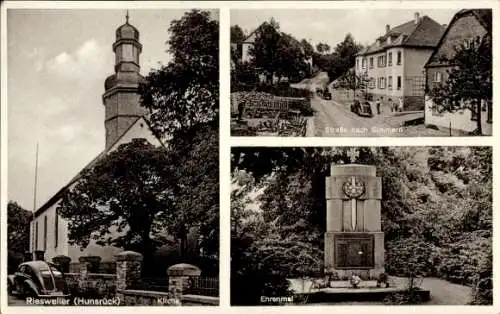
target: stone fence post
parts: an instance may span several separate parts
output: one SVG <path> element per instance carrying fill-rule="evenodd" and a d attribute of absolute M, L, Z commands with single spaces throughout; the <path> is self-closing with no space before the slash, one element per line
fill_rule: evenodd
<path fill-rule="evenodd" d="M 24 262 L 31 261 L 33 260 L 33 253 L 29 251 L 25 251 L 27 252 L 24 252 Z"/>
<path fill-rule="evenodd" d="M 43 261 L 45 260 L 44 255 L 45 252 L 42 250 L 36 250 L 35 252 L 34 250 L 35 256 L 35 260 L 39 261 Z"/>
<path fill-rule="evenodd" d="M 68 273 L 71 260 L 71 258 L 67 256 L 63 255 L 60 255 L 53 257 L 52 260 L 54 264 L 58 264 L 60 268 L 63 273 Z"/>
<path fill-rule="evenodd" d="M 180 300 L 182 295 L 191 287 L 191 278 L 199 278 L 201 274 L 201 270 L 197 267 L 193 265 L 187 264 L 178 264 L 171 266 L 167 269 L 167 273 L 169 278 L 169 293 L 176 299 Z"/>
<path fill-rule="evenodd" d="M 117 281 L 116 283 L 117 295 L 121 300 L 125 299 L 123 293 L 120 293 L 120 290 L 125 290 L 135 286 L 140 285 L 141 281 L 141 271 L 143 258 L 142 254 L 132 251 L 125 251 L 116 255 L 116 271 Z"/>

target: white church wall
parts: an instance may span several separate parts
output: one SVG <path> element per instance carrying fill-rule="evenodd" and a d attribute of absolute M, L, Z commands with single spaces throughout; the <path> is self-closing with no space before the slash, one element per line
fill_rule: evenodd
<path fill-rule="evenodd" d="M 58 228 L 56 232 L 56 209 L 58 205 L 58 201 L 49 208 L 45 210 L 42 214 L 35 218 L 31 228 L 32 236 L 35 231 L 34 227 L 38 222 L 38 233 L 34 236 L 39 240 L 33 243 L 34 237 L 30 237 L 31 241 L 30 246 L 34 250 L 41 250 L 45 251 L 45 259 L 52 262 L 52 258 L 58 255 L 68 255 L 68 230 L 67 221 L 59 216 L 57 223 Z M 47 231 L 45 235 L 45 219 L 47 219 Z M 56 234 L 57 232 L 57 242 L 56 239 Z"/>

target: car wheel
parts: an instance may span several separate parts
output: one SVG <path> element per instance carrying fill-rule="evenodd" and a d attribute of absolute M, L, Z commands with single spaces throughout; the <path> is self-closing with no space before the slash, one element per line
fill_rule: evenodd
<path fill-rule="evenodd" d="M 19 299 L 23 299 L 25 296 L 24 286 L 21 284 L 17 284 L 16 286 L 17 294 L 17 298 Z"/>
<path fill-rule="evenodd" d="M 37 293 L 30 287 L 26 287 L 25 290 L 25 297 L 30 297 L 35 298 L 37 297 Z"/>

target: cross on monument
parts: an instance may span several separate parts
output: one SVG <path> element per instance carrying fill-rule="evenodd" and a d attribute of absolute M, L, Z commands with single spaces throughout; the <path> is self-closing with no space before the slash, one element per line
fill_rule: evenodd
<path fill-rule="evenodd" d="M 357 148 L 355 147 L 350 147 L 347 153 L 348 157 L 349 156 L 351 163 L 354 163 L 359 156 L 359 152 Z"/>
<path fill-rule="evenodd" d="M 129 10 L 127 10 L 126 13 L 126 22 L 128 25 L 129 19 Z"/>

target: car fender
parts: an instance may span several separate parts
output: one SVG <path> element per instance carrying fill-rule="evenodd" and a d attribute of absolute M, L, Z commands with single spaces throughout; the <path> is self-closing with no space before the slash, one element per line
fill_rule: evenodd
<path fill-rule="evenodd" d="M 39 291 L 39 289 L 35 283 L 31 280 L 25 280 L 24 283 L 26 285 L 31 289 L 38 295 L 40 294 Z"/>
<path fill-rule="evenodd" d="M 7 278 L 9 284 L 14 285 L 15 283 L 14 278 L 16 277 L 13 275 L 8 275 Z"/>

